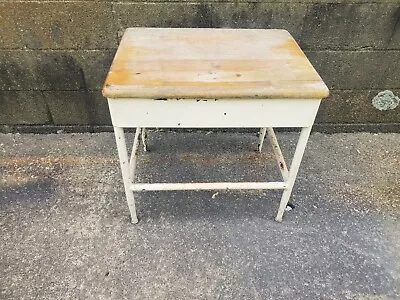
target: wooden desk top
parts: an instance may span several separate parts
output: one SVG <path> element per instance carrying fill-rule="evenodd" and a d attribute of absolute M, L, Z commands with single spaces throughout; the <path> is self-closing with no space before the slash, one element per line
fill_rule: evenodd
<path fill-rule="evenodd" d="M 128 28 L 124 34 L 103 87 L 103 95 L 108 98 L 251 98 L 311 98 L 320 99 L 328 96 L 328 89 L 291 35 L 286 30 L 264 29 L 248 29 L 164 28 Z"/>

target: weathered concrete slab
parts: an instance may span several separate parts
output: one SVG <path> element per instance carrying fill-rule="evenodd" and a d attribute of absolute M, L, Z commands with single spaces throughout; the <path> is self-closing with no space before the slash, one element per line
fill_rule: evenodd
<path fill-rule="evenodd" d="M 323 100 L 320 107 L 316 120 L 317 123 L 340 123 L 344 124 L 365 123 L 363 124 L 372 123 L 400 123 L 400 106 L 394 109 L 386 110 L 377 110 L 372 104 L 372 99 L 378 94 L 379 90 L 366 90 L 362 91 L 346 90 L 332 90 L 329 97 Z M 396 90 L 392 90 L 394 94 L 400 96 L 400 89 Z"/>
<path fill-rule="evenodd" d="M 100 91 L 52 91 L 43 91 L 45 100 L 48 105 L 50 113 L 52 117 L 52 124 L 57 125 L 69 125 L 73 124 L 86 125 L 111 125 L 111 121 L 107 101 L 102 95 Z"/>
<path fill-rule="evenodd" d="M 400 51 L 390 51 L 386 52 L 378 51 L 309 51 L 305 53 L 315 68 L 321 76 L 330 89 L 354 89 L 359 90 L 382 89 L 393 89 L 400 88 L 400 73 L 395 71 L 400 69 Z"/>
<path fill-rule="evenodd" d="M 342 134 L 332 135 L 312 134 L 292 198 L 297 207 L 279 224 L 273 221 L 279 199 L 279 192 L 223 192 L 212 197 L 213 192 L 171 192 L 138 194 L 137 199 L 140 222 L 136 227 L 129 223 L 128 211 L 125 201 L 113 135 L 109 133 L 98 134 L 54 135 L 0 135 L 0 166 L 3 171 L 0 186 L 0 298 L 5 300 L 30 298 L 51 299 L 69 298 L 78 299 L 381 299 L 396 299 L 400 297 L 400 210 L 398 134 Z M 140 155 L 139 180 L 187 180 L 199 178 L 204 180 L 245 179 L 265 178 L 275 165 L 270 155 L 254 153 L 257 141 L 255 134 L 200 133 L 173 133 L 149 132 L 150 153 Z M 286 156 L 295 142 L 295 134 L 278 134 Z"/>
<path fill-rule="evenodd" d="M 12 1 L 0 3 L 0 10 L 2 13 L 0 19 L 0 48 L 15 49 L 96 49 L 113 48 L 117 47 L 116 25 L 113 19 L 111 3 L 71 2 L 20 2 Z"/>
<path fill-rule="evenodd" d="M 389 47 L 400 49 L 400 44 L 393 45 L 393 34 L 397 25 L 400 16 L 399 3 L 394 1 L 393 3 L 365 3 L 361 4 L 349 3 L 317 3 L 310 5 L 305 19 L 301 39 L 301 45 L 305 50 L 322 49 L 328 49 L 332 50 L 343 49 L 359 50 L 366 49 L 385 49 Z M 292 5 L 297 6 L 294 2 Z"/>
<path fill-rule="evenodd" d="M 0 91 L 0 124 L 46 124 L 50 123 L 51 119 L 49 115 L 47 106 L 44 100 L 42 92 L 34 91 Z"/>
<path fill-rule="evenodd" d="M 100 89 L 111 64 L 115 50 L 106 50 L 54 51 L 50 50 L 44 51 L 4 50 L 0 52 L 0 90 L 96 90 Z"/>
<path fill-rule="evenodd" d="M 302 24 L 306 11 L 306 5 L 299 3 L 295 5 L 288 3 L 193 3 L 186 4 L 178 3 L 118 3 L 114 4 L 115 10 L 115 16 L 119 23 L 122 30 L 128 27 L 144 26 L 153 27 L 219 27 L 242 28 L 281 28 L 286 29 L 292 33 L 295 37 L 299 37 L 301 33 Z"/>

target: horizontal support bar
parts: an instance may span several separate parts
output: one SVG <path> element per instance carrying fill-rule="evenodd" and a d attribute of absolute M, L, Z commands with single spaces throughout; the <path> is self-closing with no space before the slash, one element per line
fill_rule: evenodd
<path fill-rule="evenodd" d="M 284 182 L 217 182 L 213 183 L 144 183 L 132 184 L 130 188 L 134 191 L 145 191 L 182 190 L 235 190 L 240 189 L 247 190 L 278 189 L 286 189 L 288 185 Z"/>

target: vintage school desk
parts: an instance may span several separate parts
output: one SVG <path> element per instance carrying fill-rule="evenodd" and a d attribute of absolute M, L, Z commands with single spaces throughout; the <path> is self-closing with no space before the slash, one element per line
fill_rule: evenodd
<path fill-rule="evenodd" d="M 140 28 L 128 28 L 124 34 L 104 84 L 103 95 L 107 97 L 118 150 L 126 196 L 133 224 L 138 222 L 133 192 L 146 191 L 175 190 L 267 189 L 282 189 L 283 193 L 275 221 L 281 221 L 295 181 L 299 167 L 321 99 L 328 96 L 328 89 L 288 31 L 271 29 Z M 135 167 L 140 139 L 146 148 L 146 139 L 145 128 L 245 128 L 260 128 L 259 149 L 260 152 L 266 133 L 272 145 L 284 181 L 274 182 L 229 182 L 197 183 L 134 183 Z M 274 132 L 273 127 L 301 127 L 301 132 L 290 168 L 287 167 Z M 124 128 L 136 128 L 132 152 L 129 159 L 125 139 Z"/>

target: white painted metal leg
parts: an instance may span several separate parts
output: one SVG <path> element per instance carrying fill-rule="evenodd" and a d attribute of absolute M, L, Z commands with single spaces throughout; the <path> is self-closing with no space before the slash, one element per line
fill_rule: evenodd
<path fill-rule="evenodd" d="M 143 149 L 146 153 L 147 149 L 147 133 L 146 128 L 142 128 L 141 135 L 142 142 L 143 146 Z"/>
<path fill-rule="evenodd" d="M 132 223 L 137 223 L 138 221 L 136 211 L 135 203 L 132 190 L 130 189 L 132 181 L 130 175 L 128 157 L 124 132 L 123 128 L 119 127 L 114 127 L 114 130 L 116 141 L 120 162 L 125 191 L 126 196 L 131 216 Z"/>
<path fill-rule="evenodd" d="M 134 181 L 135 171 L 136 167 L 136 163 L 138 154 L 139 144 L 139 137 L 141 133 L 142 128 L 136 128 L 134 139 L 133 143 L 132 150 L 129 163 L 129 173 L 131 180 L 132 184 Z"/>
<path fill-rule="evenodd" d="M 284 181 L 287 181 L 289 173 L 287 166 L 282 153 L 275 134 L 273 128 L 268 127 L 270 128 L 267 128 L 268 137 L 273 149 L 280 170 Z"/>
<path fill-rule="evenodd" d="M 266 133 L 266 128 L 261 128 L 259 134 L 259 140 L 258 147 L 258 151 L 261 152 L 262 150 L 263 145 Z"/>
<path fill-rule="evenodd" d="M 287 182 L 288 187 L 284 191 L 280 203 L 279 209 L 277 215 L 275 219 L 276 221 L 281 222 L 282 220 L 283 214 L 290 197 L 293 187 L 299 168 L 309 137 L 311 131 L 311 127 L 303 127 L 301 131 L 294 155 L 289 172 Z"/>

